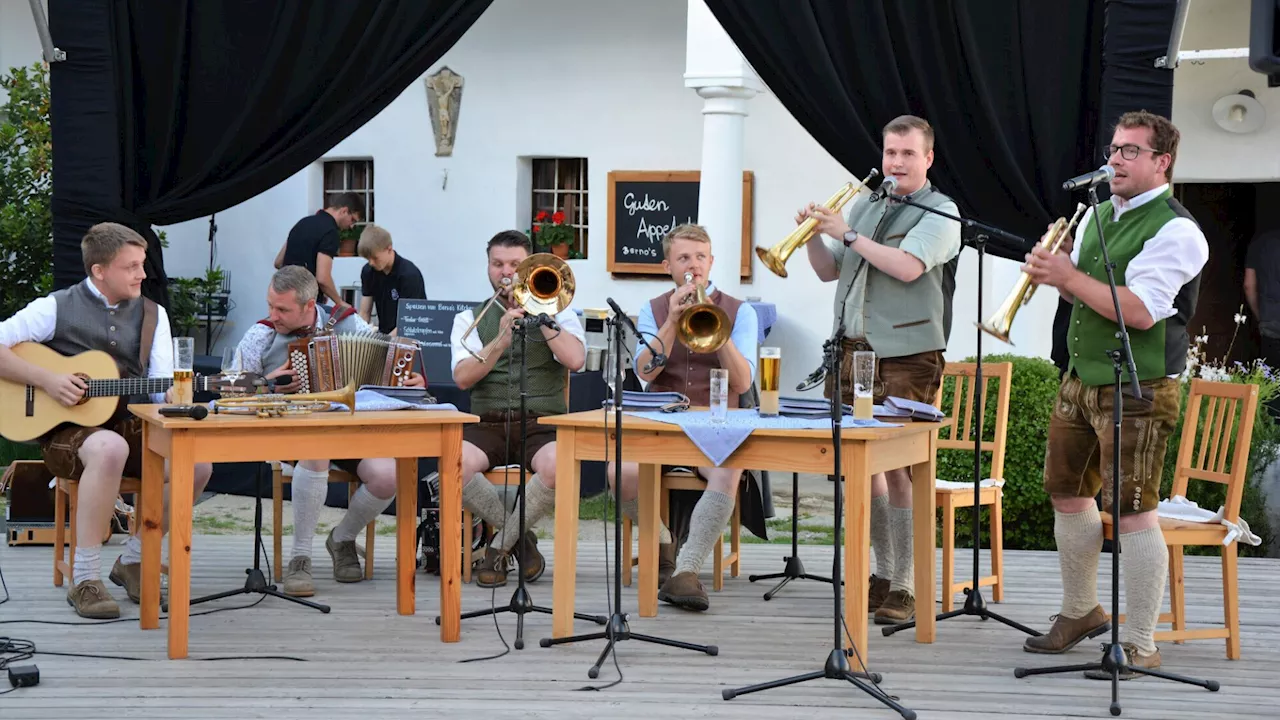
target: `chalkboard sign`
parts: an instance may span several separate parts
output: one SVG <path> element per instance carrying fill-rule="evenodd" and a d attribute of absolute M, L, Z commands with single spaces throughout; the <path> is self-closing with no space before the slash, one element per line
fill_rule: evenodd
<path fill-rule="evenodd" d="M 451 359 L 452 355 L 450 339 L 454 320 L 457 313 L 476 307 L 480 302 L 407 299 L 401 298 L 398 305 L 397 322 L 398 336 L 419 342 L 428 384 L 452 384 Z"/>
<path fill-rule="evenodd" d="M 608 198 L 609 204 L 607 270 L 613 273 L 665 274 L 662 268 L 662 238 L 677 225 L 698 222 L 700 171 L 611 171 L 608 176 Z M 752 270 L 751 230 L 753 177 L 751 171 L 743 171 L 742 276 L 744 280 L 750 279 Z M 713 238 L 713 243 L 720 242 L 719 238 Z"/>

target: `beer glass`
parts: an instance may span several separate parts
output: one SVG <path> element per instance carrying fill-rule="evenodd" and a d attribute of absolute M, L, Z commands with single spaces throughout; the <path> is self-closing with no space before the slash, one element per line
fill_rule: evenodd
<path fill-rule="evenodd" d="M 710 415 L 713 422 L 721 423 L 727 420 L 729 381 L 728 369 L 711 369 L 710 374 Z"/>
<path fill-rule="evenodd" d="M 853 356 L 854 408 L 854 417 L 860 419 L 871 419 L 873 415 L 873 388 L 875 376 L 876 357 L 873 351 L 856 351 Z"/>
<path fill-rule="evenodd" d="M 760 416 L 773 417 L 779 415 L 780 365 L 780 347 L 761 347 L 759 355 L 759 382 L 760 404 L 758 410 Z"/>
<path fill-rule="evenodd" d="M 191 404 L 193 400 L 193 373 L 194 351 L 194 338 L 188 337 L 175 337 L 173 341 L 173 360 L 174 364 L 173 377 L 173 397 L 175 404 Z"/>

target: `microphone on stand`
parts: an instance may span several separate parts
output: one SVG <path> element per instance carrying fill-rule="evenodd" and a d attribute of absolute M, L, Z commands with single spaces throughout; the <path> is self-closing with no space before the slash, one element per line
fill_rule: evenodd
<path fill-rule="evenodd" d="M 1115 176 L 1115 169 L 1109 165 L 1104 165 L 1097 170 L 1070 179 L 1063 183 L 1063 190 L 1073 190 L 1087 188 L 1103 182 L 1110 182 Z"/>
<path fill-rule="evenodd" d="M 209 413 L 208 409 L 203 405 L 168 405 L 160 408 L 158 412 L 161 416 L 168 417 L 183 417 L 198 420 L 204 419 Z"/>
<path fill-rule="evenodd" d="M 870 195 L 869 202 L 877 202 L 882 200 L 896 189 L 898 184 L 895 178 L 890 176 L 885 178 L 877 189 Z"/>
<path fill-rule="evenodd" d="M 651 361 L 645 365 L 644 372 L 651 372 L 658 367 L 664 366 L 667 360 L 667 356 L 657 352 L 654 349 L 637 329 L 632 322 L 630 318 L 618 305 L 612 298 L 606 298 L 607 302 L 614 312 L 631 331 L 645 348 L 649 350 L 651 357 Z"/>

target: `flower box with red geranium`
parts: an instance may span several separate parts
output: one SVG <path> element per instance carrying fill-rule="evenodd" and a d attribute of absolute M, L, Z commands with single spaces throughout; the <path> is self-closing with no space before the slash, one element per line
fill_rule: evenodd
<path fill-rule="evenodd" d="M 540 252 L 550 251 L 558 257 L 567 259 L 569 255 L 569 247 L 575 240 L 575 229 L 565 223 L 565 214 L 559 210 L 549 215 L 546 211 L 540 211 L 536 214 L 530 234 L 536 249 Z"/>

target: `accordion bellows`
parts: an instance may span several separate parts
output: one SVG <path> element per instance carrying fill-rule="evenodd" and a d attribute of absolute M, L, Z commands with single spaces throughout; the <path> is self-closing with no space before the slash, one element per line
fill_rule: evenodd
<path fill-rule="evenodd" d="M 414 366 L 418 349 L 415 342 L 376 333 L 345 333 L 341 334 L 319 334 L 289 343 L 289 362 L 301 379 L 300 393 L 325 392 L 342 389 L 351 382 L 358 388 L 365 385 L 404 386 Z"/>

